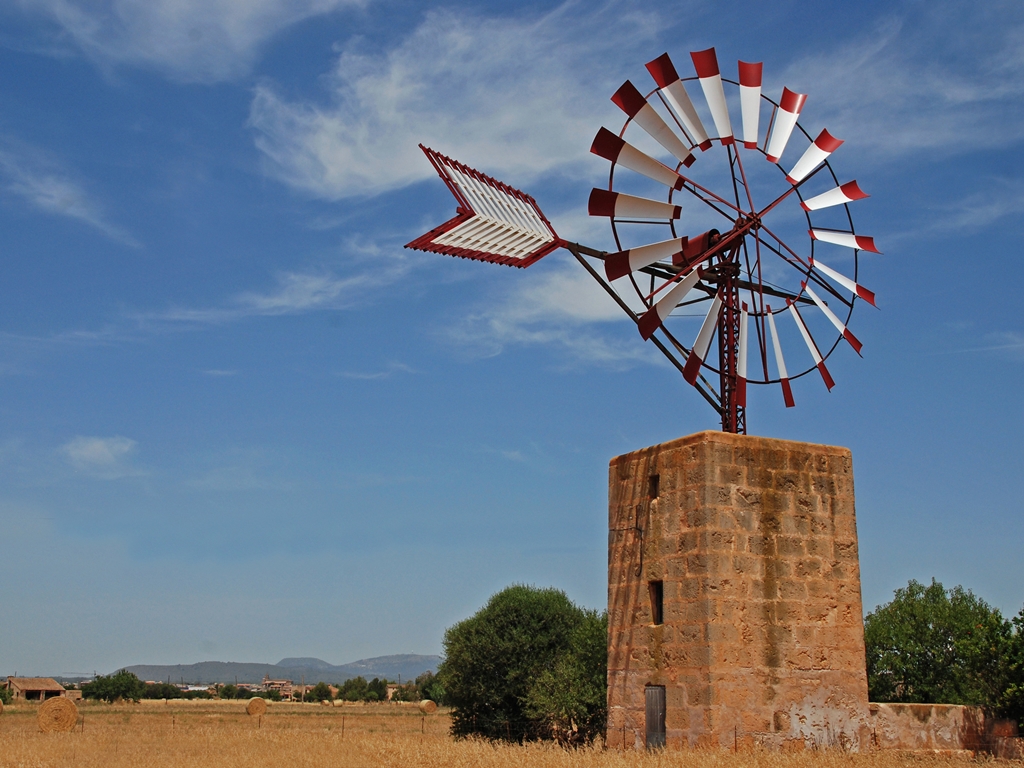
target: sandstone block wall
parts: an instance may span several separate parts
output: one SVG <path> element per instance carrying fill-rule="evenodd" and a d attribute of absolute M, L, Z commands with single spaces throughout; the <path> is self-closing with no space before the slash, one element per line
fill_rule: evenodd
<path fill-rule="evenodd" d="M 833 746 L 869 749 L 872 735 L 868 707 L 851 454 L 847 449 L 707 431 L 612 459 L 609 476 L 609 714 L 607 745 L 641 749 L 645 744 L 645 687 L 665 686 L 665 734 L 667 747 L 714 746 L 733 749 L 755 744 L 786 749 Z M 663 623 L 653 623 L 651 582 L 661 582 Z"/>
<path fill-rule="evenodd" d="M 983 749 L 989 742 L 984 714 L 979 708 L 956 705 L 871 703 L 870 708 L 873 745 L 878 748 L 911 751 L 929 751 L 944 752 L 973 751 Z"/>

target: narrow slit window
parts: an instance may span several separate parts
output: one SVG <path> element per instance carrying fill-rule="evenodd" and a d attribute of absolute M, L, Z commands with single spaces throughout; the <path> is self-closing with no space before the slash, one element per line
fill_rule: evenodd
<path fill-rule="evenodd" d="M 652 499 L 658 498 L 660 489 L 660 474 L 653 474 L 649 476 L 649 498 Z"/>
<path fill-rule="evenodd" d="M 663 582 L 660 580 L 649 582 L 649 590 L 651 605 L 652 623 L 660 626 L 663 622 Z"/>

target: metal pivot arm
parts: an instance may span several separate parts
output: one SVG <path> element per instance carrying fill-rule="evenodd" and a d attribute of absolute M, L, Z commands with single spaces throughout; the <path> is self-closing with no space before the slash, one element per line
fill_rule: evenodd
<path fill-rule="evenodd" d="M 568 250 L 602 287 L 615 302 L 630 318 L 635 323 L 640 322 L 638 317 L 606 281 L 602 275 L 586 260 L 585 256 L 604 260 L 608 254 L 577 243 L 562 241 L 561 246 Z M 708 381 L 701 376 L 694 386 L 706 401 L 722 416 L 723 411 L 721 402 Z M 661 340 L 652 335 L 651 340 L 667 359 L 682 373 L 685 366 Z M 674 345 L 688 355 L 689 350 L 674 341 Z"/>

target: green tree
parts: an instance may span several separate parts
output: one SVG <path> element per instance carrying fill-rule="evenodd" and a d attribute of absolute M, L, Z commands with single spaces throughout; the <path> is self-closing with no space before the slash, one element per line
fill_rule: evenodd
<path fill-rule="evenodd" d="M 388 680 L 374 677 L 367 685 L 367 692 L 366 701 L 386 701 Z"/>
<path fill-rule="evenodd" d="M 234 684 L 224 684 L 226 685 L 219 686 L 217 690 L 218 697 L 221 699 L 232 699 L 237 698 L 239 690 Z"/>
<path fill-rule="evenodd" d="M 436 674 L 430 671 L 426 671 L 420 675 L 415 680 L 415 685 L 417 689 L 417 698 L 420 700 L 429 699 L 440 705 L 445 703 L 445 692 L 440 680 Z"/>
<path fill-rule="evenodd" d="M 585 609 L 582 622 L 573 630 L 567 651 L 551 666 L 541 673 L 527 695 L 526 714 L 548 729 L 554 739 L 564 744 L 575 745 L 589 742 L 604 732 L 607 715 L 607 615 Z"/>
<path fill-rule="evenodd" d="M 1006 657 L 1013 639 L 1012 625 L 995 609 L 969 591 L 958 586 L 948 591 L 933 579 L 929 587 L 911 579 L 906 588 L 896 590 L 893 600 L 870 613 L 865 620 L 865 637 L 869 694 L 872 701 L 891 702 L 979 705 L 991 711 L 998 710 L 1009 681 Z"/>
<path fill-rule="evenodd" d="M 1015 719 L 1019 725 L 1024 725 L 1024 608 L 1012 619 L 1012 633 L 1007 645 L 1006 660 L 1005 658 L 1007 684 L 1003 691 L 999 701 L 997 711 L 1001 716 Z"/>
<path fill-rule="evenodd" d="M 444 638 L 445 658 L 438 671 L 438 680 L 443 687 L 445 702 L 453 707 L 451 732 L 458 737 L 476 734 L 489 738 L 517 741 L 555 736 L 552 729 L 573 707 L 555 702 L 551 691 L 552 679 L 569 680 L 576 665 L 569 657 L 576 655 L 580 664 L 591 663 L 597 668 L 580 674 L 580 678 L 603 677 L 606 673 L 606 653 L 589 654 L 586 629 L 574 640 L 578 629 L 593 619 L 593 615 L 577 607 L 560 590 L 514 585 L 494 595 L 478 613 L 448 629 Z M 595 733 L 603 728 L 603 714 L 589 712 L 575 721 L 578 729 L 581 720 L 593 724 Z M 574 687 L 567 695 L 576 699 L 583 692 Z"/>
<path fill-rule="evenodd" d="M 98 699 L 112 702 L 118 699 L 139 701 L 145 692 L 146 686 L 135 674 L 122 669 L 109 676 L 99 675 L 92 681 L 81 686 L 84 698 Z"/>
<path fill-rule="evenodd" d="M 349 701 L 361 701 L 365 700 L 368 690 L 368 682 L 361 676 L 349 679 L 338 686 L 339 690 L 337 698 Z"/>
<path fill-rule="evenodd" d="M 11 702 L 12 698 L 12 694 L 9 688 L 5 687 L 0 687 L 0 702 L 8 706 Z"/>
<path fill-rule="evenodd" d="M 304 700 L 308 702 L 332 701 L 333 697 L 330 688 L 327 684 L 321 681 L 306 692 Z"/>
<path fill-rule="evenodd" d="M 148 699 L 173 699 L 184 698 L 184 693 L 178 686 L 167 683 L 157 683 L 146 685 L 141 698 Z"/>

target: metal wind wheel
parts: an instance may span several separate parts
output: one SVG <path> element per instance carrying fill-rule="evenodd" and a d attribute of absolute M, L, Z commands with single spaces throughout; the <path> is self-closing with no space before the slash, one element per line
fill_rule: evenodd
<path fill-rule="evenodd" d="M 655 344 L 720 415 L 724 431 L 746 432 L 746 393 L 748 384 L 779 384 L 787 408 L 794 405 L 791 381 L 816 370 L 829 390 L 835 385 L 824 361 L 844 342 L 860 354 L 862 344 L 847 327 L 858 298 L 874 305 L 874 294 L 859 284 L 859 254 L 864 251 L 879 253 L 872 238 L 856 234 L 849 204 L 867 197 L 855 180 L 841 181 L 828 160 L 843 142 L 824 129 L 813 138 L 798 122 L 808 96 L 784 88 L 778 102 L 762 92 L 762 63 L 738 62 L 738 81 L 722 77 L 714 48 L 690 54 L 697 75 L 681 78 L 667 53 L 645 65 L 656 86 L 645 94 L 628 79 L 611 98 L 627 117 L 618 134 L 601 127 L 590 150 L 611 163 L 608 186 L 591 192 L 589 214 L 609 218 L 617 252 L 607 253 L 560 239 L 531 197 L 424 147 L 425 152 L 460 203 L 456 218 L 412 242 L 408 247 L 524 267 L 561 246 L 569 250 L 636 323 L 641 336 Z M 735 135 L 730 110 L 739 112 L 740 135 Z M 700 91 L 702 105 L 690 98 Z"/>

